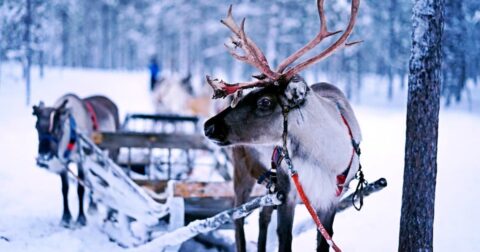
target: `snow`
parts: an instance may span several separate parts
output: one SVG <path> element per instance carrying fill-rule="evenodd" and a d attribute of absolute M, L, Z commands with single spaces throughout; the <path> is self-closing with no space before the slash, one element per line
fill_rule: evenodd
<path fill-rule="evenodd" d="M 101 216 L 88 216 L 89 225 L 83 228 L 65 229 L 59 226 L 62 208 L 59 177 L 35 166 L 37 139 L 31 107 L 25 106 L 24 87 L 19 66 L 3 64 L 0 86 L 0 158 L 2 165 L 0 172 L 0 251 L 121 251 L 125 250 L 108 240 L 107 236 L 100 231 Z M 334 227 L 335 233 L 333 239 L 345 251 L 397 251 L 402 186 L 405 127 L 404 97 L 399 96 L 392 104 L 382 101 L 385 96 L 377 90 L 387 88 L 380 78 L 371 77 L 366 81 L 360 105 L 355 101 L 353 105 L 363 131 L 362 162 L 366 178 L 373 181 L 381 177 L 388 178 L 388 187 L 366 199 L 362 212 L 351 209 L 337 215 Z M 477 210 L 480 206 L 476 181 L 480 174 L 477 157 L 480 143 L 480 118 L 477 112 L 464 112 L 463 107 L 446 109 L 442 107 L 440 115 L 439 144 L 434 245 L 436 251 L 480 251 L 477 231 L 480 221 Z M 101 93 L 112 98 L 118 105 L 122 115 L 131 112 L 153 112 L 148 91 L 148 74 L 144 72 L 100 71 L 47 68 L 44 79 L 38 79 L 38 69 L 33 70 L 32 100 L 36 103 L 42 99 L 47 105 L 53 103 L 56 98 L 67 92 L 73 92 L 83 96 Z M 310 230 L 294 238 L 293 251 L 314 251 L 316 236 L 315 230 Z M 246 234 L 249 241 L 249 247 L 254 248 L 258 233 L 258 211 L 247 218 Z M 76 217 L 78 203 L 76 195 L 76 187 L 71 185 L 69 195 L 71 214 Z M 310 218 L 303 205 L 298 205 L 294 223 L 301 223 Z M 478 85 L 471 90 L 476 104 L 480 92 Z M 232 237 L 234 231 L 223 231 Z"/>

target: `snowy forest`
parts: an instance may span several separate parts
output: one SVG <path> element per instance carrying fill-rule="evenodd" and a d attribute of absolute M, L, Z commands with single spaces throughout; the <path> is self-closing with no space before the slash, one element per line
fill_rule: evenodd
<path fill-rule="evenodd" d="M 0 0 L 0 207 L 0 251 L 73 251 L 164 252 L 336 251 L 480 251 L 478 202 L 478 149 L 480 137 L 480 0 L 55 0 Z"/>
<path fill-rule="evenodd" d="M 150 58 L 156 57 L 167 71 L 197 74 L 212 73 L 217 66 L 224 66 L 223 70 L 227 76 L 250 76 L 252 69 L 237 63 L 226 52 L 223 46 L 229 32 L 219 24 L 219 18 L 225 15 L 229 4 L 235 4 L 234 13 L 237 18 L 247 17 L 246 30 L 265 52 L 268 59 L 274 66 L 310 39 L 318 30 L 318 21 L 316 17 L 316 9 L 302 1 L 287 0 L 269 1 L 244 0 L 240 1 L 189 1 L 165 0 L 161 1 L 139 0 L 86 0 L 82 1 L 64 0 L 43 1 L 39 0 L 3 0 L 0 5 L 0 62 L 11 60 L 22 62 L 25 68 L 31 65 L 39 65 L 42 72 L 44 66 L 113 69 L 144 69 Z M 364 40 L 363 44 L 334 56 L 328 63 L 319 64 L 308 71 L 312 73 L 325 72 L 333 79 L 346 83 L 345 91 L 350 98 L 361 88 L 367 74 L 374 74 L 387 77 L 387 84 L 379 84 L 378 89 L 387 89 L 387 98 L 391 99 L 394 94 L 394 79 L 401 80 L 401 88 L 406 83 L 411 29 L 411 1 L 398 1 L 366 0 L 362 4 L 353 39 Z M 442 94 L 447 105 L 454 101 L 469 99 L 470 94 L 466 82 L 471 79 L 476 85 L 480 74 L 480 2 L 473 0 L 460 1 L 445 0 L 445 23 L 442 49 L 444 58 Z M 343 1 L 333 1 L 326 6 L 331 29 L 341 29 L 349 12 L 349 2 Z"/>

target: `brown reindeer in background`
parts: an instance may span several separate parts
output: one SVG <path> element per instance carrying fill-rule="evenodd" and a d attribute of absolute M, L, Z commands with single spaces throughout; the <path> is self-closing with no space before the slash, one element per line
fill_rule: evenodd
<path fill-rule="evenodd" d="M 253 76 L 256 80 L 249 82 L 231 84 L 207 76 L 207 81 L 214 90 L 214 98 L 221 98 L 234 94 L 234 101 L 231 106 L 208 120 L 204 127 L 206 136 L 220 146 L 234 146 L 235 180 L 236 204 L 241 204 L 246 201 L 256 178 L 265 170 L 269 160 L 269 154 L 264 154 L 260 145 L 273 147 L 281 144 L 284 127 L 284 117 L 288 118 L 288 138 L 287 145 L 291 159 L 297 168 L 299 179 L 307 196 L 330 236 L 334 233 L 332 227 L 339 199 L 359 169 L 359 162 L 356 150 L 361 138 L 360 128 L 353 111 L 343 93 L 335 86 L 325 83 L 320 83 L 309 86 L 298 73 L 332 54 L 339 49 L 350 46 L 359 42 L 346 43 L 354 27 L 359 6 L 359 0 L 352 0 L 350 20 L 347 27 L 338 39 L 321 52 L 291 67 L 290 66 L 325 39 L 343 31 L 328 32 L 322 0 L 318 0 L 317 5 L 320 21 L 320 31 L 310 42 L 280 63 L 276 70 L 272 69 L 263 53 L 244 32 L 245 18 L 238 27 L 233 18 L 230 6 L 227 18 L 220 21 L 233 32 L 232 40 L 233 48 L 229 48 L 230 54 L 236 59 L 251 65 L 259 70 L 262 74 Z M 293 217 L 298 194 L 291 188 L 285 166 L 278 171 L 279 185 L 287 194 L 285 203 L 278 207 L 278 221 L 279 251 L 291 251 Z M 264 209 L 261 214 L 258 250 L 265 251 L 266 231 L 271 210 Z M 242 220 L 236 223 L 236 233 L 237 250 L 246 251 Z M 329 251 L 329 245 L 322 236 L 318 235 L 317 251 Z M 242 98 L 241 90 L 258 87 Z M 235 49 L 240 49 L 244 54 L 239 54 Z"/>

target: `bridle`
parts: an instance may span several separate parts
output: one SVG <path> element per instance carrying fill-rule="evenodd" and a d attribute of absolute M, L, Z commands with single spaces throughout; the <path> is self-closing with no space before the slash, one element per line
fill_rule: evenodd
<path fill-rule="evenodd" d="M 55 128 L 55 121 L 54 119 L 56 111 L 52 111 L 49 117 L 49 123 L 47 132 L 39 132 L 39 141 L 47 141 L 51 149 L 51 143 L 56 143 L 56 150 L 50 149 L 49 156 L 50 158 L 55 157 L 62 161 L 66 163 L 70 162 L 70 156 L 74 148 L 78 138 L 76 130 L 76 121 L 71 113 L 68 114 L 69 128 L 69 132 L 70 134 L 68 142 L 65 150 L 61 157 L 59 155 L 59 147 L 60 141 L 64 134 L 63 129 L 60 137 L 54 134 Z M 58 127 L 62 127 L 66 121 L 59 121 Z"/>

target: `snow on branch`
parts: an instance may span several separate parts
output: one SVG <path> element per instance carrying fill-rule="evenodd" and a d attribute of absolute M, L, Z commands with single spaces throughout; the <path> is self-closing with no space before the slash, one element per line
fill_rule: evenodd
<path fill-rule="evenodd" d="M 217 229 L 221 226 L 230 222 L 236 219 L 242 218 L 250 214 L 254 210 L 260 207 L 279 205 L 282 203 L 276 194 L 269 194 L 258 198 L 256 198 L 238 207 L 224 211 L 212 217 L 206 219 L 193 221 L 186 226 L 165 234 L 157 238 L 146 244 L 135 249 L 148 250 L 155 250 L 159 251 L 163 248 L 178 245 L 191 238 L 201 233 L 205 233 Z"/>

